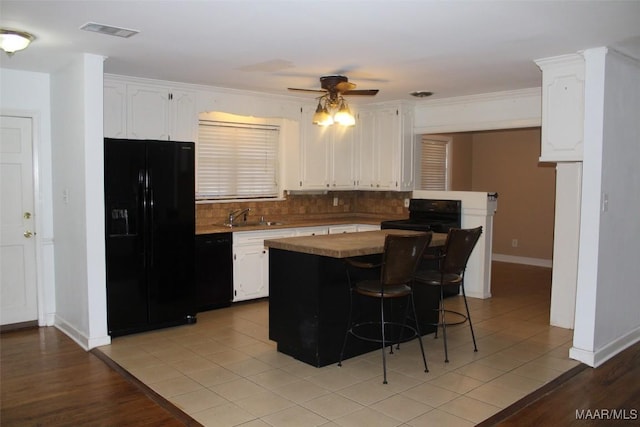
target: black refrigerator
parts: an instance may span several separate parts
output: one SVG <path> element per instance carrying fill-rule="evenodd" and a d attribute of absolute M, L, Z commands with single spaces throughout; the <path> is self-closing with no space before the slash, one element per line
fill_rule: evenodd
<path fill-rule="evenodd" d="M 195 220 L 195 207 L 194 142 L 110 139 L 106 138 L 104 144 L 105 178 L 106 266 L 108 330 L 112 337 L 196 321 L 195 269 L 194 262 Z"/>

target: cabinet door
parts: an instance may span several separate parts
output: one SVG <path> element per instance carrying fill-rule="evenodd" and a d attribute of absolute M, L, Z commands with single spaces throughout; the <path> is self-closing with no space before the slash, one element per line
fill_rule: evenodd
<path fill-rule="evenodd" d="M 415 165 L 416 139 L 414 135 L 414 114 L 412 109 L 407 109 L 401 111 L 400 138 L 400 158 L 399 162 L 400 168 L 399 174 L 400 184 L 398 189 L 401 191 L 410 191 L 414 189 L 415 175 Z"/>
<path fill-rule="evenodd" d="M 329 169 L 328 164 L 332 138 L 331 128 L 329 127 L 314 125 L 311 121 L 313 116 L 308 114 L 303 114 L 303 125 L 302 152 L 302 189 L 322 189 L 326 190 L 329 185 Z"/>
<path fill-rule="evenodd" d="M 358 114 L 359 119 L 357 125 L 358 138 L 357 183 L 358 189 L 374 189 L 375 184 L 374 173 L 375 132 L 375 113 L 372 111 L 363 111 Z"/>
<path fill-rule="evenodd" d="M 196 102 L 194 93 L 186 91 L 171 90 L 170 97 L 170 111 L 171 115 L 170 126 L 170 139 L 176 141 L 186 141 L 188 142 L 195 141 L 197 132 L 198 120 L 198 116 L 196 110 Z"/>
<path fill-rule="evenodd" d="M 111 138 L 127 138 L 127 99 L 126 84 L 122 83 L 105 80 L 104 85 L 104 109 L 103 114 L 104 126 L 104 136 Z"/>
<path fill-rule="evenodd" d="M 138 139 L 148 139 L 169 140 L 169 90 L 165 88 L 141 85 L 128 85 L 127 103 L 128 121 L 128 137 Z"/>
<path fill-rule="evenodd" d="M 233 272 L 234 280 L 234 289 L 233 302 L 264 297 L 268 296 L 268 250 L 262 245 L 238 246 L 234 248 Z"/>
<path fill-rule="evenodd" d="M 397 108 L 386 108 L 388 109 L 379 110 L 376 115 L 375 132 L 376 147 L 375 158 L 375 171 L 376 181 L 375 185 L 376 189 L 395 190 L 398 186 L 398 158 L 397 154 L 398 150 L 400 136 L 399 121 L 399 113 Z"/>
<path fill-rule="evenodd" d="M 340 190 L 353 189 L 355 186 L 354 169 L 354 156 L 355 134 L 354 127 L 334 126 L 332 130 L 334 134 L 331 153 L 331 188 Z"/>

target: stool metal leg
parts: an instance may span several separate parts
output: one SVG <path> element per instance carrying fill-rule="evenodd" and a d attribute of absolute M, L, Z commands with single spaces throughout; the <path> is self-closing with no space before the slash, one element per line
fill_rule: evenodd
<path fill-rule="evenodd" d="M 445 363 L 449 363 L 448 356 L 447 338 L 446 333 L 446 324 L 445 313 L 446 311 L 444 305 L 444 287 L 440 285 L 440 309 L 441 319 L 443 334 L 443 338 L 445 354 Z"/>
<path fill-rule="evenodd" d="M 385 332 L 384 307 L 384 298 L 380 298 L 381 314 L 381 325 L 382 341 L 381 352 L 382 350 L 383 368 L 383 384 L 387 384 L 386 365 L 386 354 L 385 347 L 386 349 Z"/>
<path fill-rule="evenodd" d="M 463 296 L 463 298 L 465 305 L 467 317 L 469 324 L 473 342 L 474 346 L 474 352 L 478 351 L 474 332 L 471 319 L 465 291 L 464 283 L 463 281 L 461 285 Z"/>
<path fill-rule="evenodd" d="M 415 320 L 415 324 L 416 332 L 418 338 L 422 356 L 425 369 L 425 372 L 429 372 L 426 360 L 423 343 L 418 320 L 417 316 L 417 312 L 415 306 L 413 294 L 412 292 L 409 297 L 410 297 L 412 307 Z"/>

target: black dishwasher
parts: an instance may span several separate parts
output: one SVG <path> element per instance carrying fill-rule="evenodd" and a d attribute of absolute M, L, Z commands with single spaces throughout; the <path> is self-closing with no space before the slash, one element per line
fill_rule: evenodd
<path fill-rule="evenodd" d="M 196 249 L 195 254 L 196 281 L 197 293 L 197 308 L 198 312 L 230 306 L 232 298 L 233 281 L 232 270 L 232 232 L 196 235 L 195 242 Z"/>

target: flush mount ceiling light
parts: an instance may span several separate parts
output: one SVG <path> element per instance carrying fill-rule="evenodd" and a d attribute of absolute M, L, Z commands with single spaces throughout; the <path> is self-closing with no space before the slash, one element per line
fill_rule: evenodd
<path fill-rule="evenodd" d="M 124 38 L 128 38 L 140 32 L 138 30 L 134 30 L 118 27 L 90 22 L 89 22 L 80 27 L 81 30 L 92 32 Z"/>
<path fill-rule="evenodd" d="M 34 39 L 35 41 L 35 36 L 26 32 L 4 29 L 0 28 L 0 48 L 6 52 L 8 56 L 12 56 L 16 52 L 25 49 Z"/>

